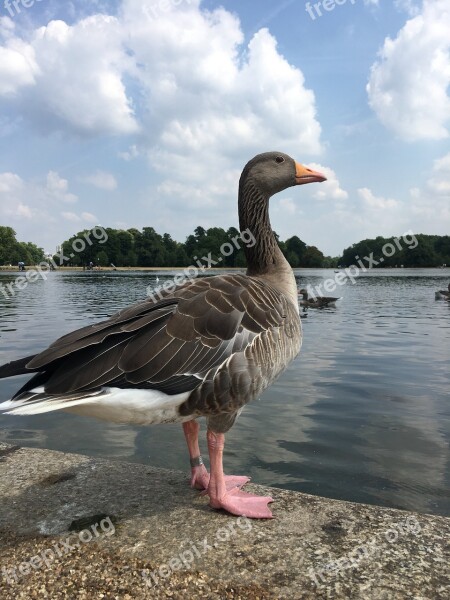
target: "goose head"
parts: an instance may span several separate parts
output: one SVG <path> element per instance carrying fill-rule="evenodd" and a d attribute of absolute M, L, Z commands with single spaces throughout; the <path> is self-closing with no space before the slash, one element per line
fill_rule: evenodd
<path fill-rule="evenodd" d="M 252 183 L 264 197 L 269 198 L 273 195 L 283 190 L 293 186 L 326 181 L 326 177 L 321 173 L 308 168 L 297 162 L 288 155 L 282 152 L 273 151 L 257 155 L 247 163 L 242 173 L 240 183 L 241 186 L 248 182 Z"/>
<path fill-rule="evenodd" d="M 239 184 L 239 197 L 238 201 L 239 223 L 241 231 L 251 231 L 255 241 L 253 246 L 243 246 L 247 262 L 247 275 L 261 277 L 278 289 L 291 300 L 298 310 L 298 299 L 296 281 L 290 266 L 280 249 L 270 223 L 269 212 L 269 198 L 275 194 L 290 187 L 315 182 L 322 182 L 327 179 L 323 174 L 312 170 L 298 163 L 288 155 L 282 152 L 274 151 L 257 155 L 248 162 L 242 173 Z"/>

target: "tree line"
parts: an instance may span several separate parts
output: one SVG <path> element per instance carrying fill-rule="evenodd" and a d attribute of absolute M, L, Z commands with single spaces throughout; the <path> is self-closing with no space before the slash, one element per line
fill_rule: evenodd
<path fill-rule="evenodd" d="M 174 241 L 169 233 L 159 234 L 151 227 L 144 227 L 141 232 L 137 229 L 119 230 L 106 227 L 107 241 L 92 240 L 92 245 L 87 245 L 83 251 L 74 253 L 77 240 L 85 236 L 86 232 L 79 232 L 63 243 L 61 249 L 61 254 L 67 257 L 73 255 L 66 264 L 70 266 L 82 266 L 92 264 L 102 267 L 112 265 L 119 267 L 187 267 L 207 256 L 218 257 L 220 248 L 234 238 L 239 237 L 240 231 L 233 227 L 226 230 L 219 227 L 205 229 L 199 225 L 184 243 Z M 308 246 L 295 235 L 284 242 L 277 237 L 278 245 L 293 267 L 317 267 L 332 266 L 333 259 L 324 256 L 322 252 L 314 246 Z M 225 267 L 246 267 L 243 242 L 240 249 L 227 256 L 222 256 L 221 265 Z"/>
<path fill-rule="evenodd" d="M 0 226 L 0 265 L 12 265 L 16 266 L 20 260 L 29 265 L 35 265 L 44 260 L 44 253 L 43 249 L 30 242 L 19 242 L 16 238 L 16 233 L 13 228 L 5 226 Z"/>
<path fill-rule="evenodd" d="M 450 236 L 443 236 L 418 234 L 397 238 L 385 238 L 380 236 L 372 239 L 363 240 L 345 249 L 339 261 L 340 266 L 348 267 L 352 265 L 357 265 L 360 260 L 367 262 L 367 257 L 373 256 L 374 261 L 371 266 L 377 268 L 412 267 L 418 268 L 437 267 L 444 265 L 450 266 Z"/>
<path fill-rule="evenodd" d="M 200 226 L 183 243 L 175 241 L 168 233 L 158 234 L 153 227 L 144 227 L 141 231 L 135 228 L 124 230 L 106 228 L 104 236 L 89 236 L 90 230 L 80 231 L 62 244 L 60 253 L 52 258 L 57 265 L 78 266 L 94 265 L 104 267 L 112 264 L 118 267 L 187 267 L 206 256 L 217 257 L 222 246 L 240 234 L 234 226 L 226 230 L 219 227 L 206 229 Z M 358 264 L 358 260 L 371 256 L 376 259 L 371 266 L 375 268 L 386 267 L 436 267 L 445 264 L 450 266 L 450 236 L 441 236 L 420 234 L 403 238 L 388 238 L 380 237 L 363 240 L 345 249 L 341 257 L 327 257 L 315 246 L 309 246 L 296 235 L 282 242 L 275 233 L 280 248 L 293 268 L 331 268 L 339 266 L 347 267 Z M 0 265 L 17 265 L 20 260 L 29 265 L 35 265 L 45 260 L 43 249 L 32 243 L 17 241 L 15 231 L 10 227 L 0 225 Z M 230 255 L 222 257 L 221 265 L 225 267 L 246 267 L 243 247 Z M 76 242 L 87 237 L 92 241 L 81 250 Z"/>

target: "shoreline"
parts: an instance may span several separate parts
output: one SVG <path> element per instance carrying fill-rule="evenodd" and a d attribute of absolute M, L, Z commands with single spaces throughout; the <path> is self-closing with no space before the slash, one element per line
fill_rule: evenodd
<path fill-rule="evenodd" d="M 52 272 L 114 272 L 116 271 L 129 272 L 143 271 L 141 272 L 164 271 L 181 271 L 189 267 L 110 267 L 102 267 L 93 269 L 89 271 L 80 267 L 60 266 Z M 0 272 L 15 273 L 20 273 L 17 267 L 0 267 Z M 226 271 L 231 270 L 245 270 L 247 267 L 214 267 L 214 270 L 222 270 Z M 26 266 L 25 274 L 28 270 L 39 269 L 39 266 L 35 265 Z"/>
<path fill-rule="evenodd" d="M 62 266 L 51 272 L 91 272 L 95 273 L 100 272 L 141 272 L 182 271 L 190 267 L 109 267 L 101 267 L 88 271 L 82 267 Z M 380 272 L 392 270 L 399 271 L 432 270 L 445 273 L 450 270 L 450 267 L 391 267 L 371 268 L 369 272 Z M 334 267 L 295 267 L 292 271 L 325 271 L 344 272 L 347 267 L 338 269 Z M 204 271 L 241 271 L 245 272 L 246 267 L 215 267 L 205 269 Z M 14 274 L 24 272 L 19 271 L 17 267 L 0 266 L 0 272 Z M 26 266 L 24 273 L 31 270 L 39 270 L 39 265 Z"/>

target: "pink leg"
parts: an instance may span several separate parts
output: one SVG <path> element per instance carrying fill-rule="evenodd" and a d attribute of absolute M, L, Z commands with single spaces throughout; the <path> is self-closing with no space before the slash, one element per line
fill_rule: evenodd
<path fill-rule="evenodd" d="M 183 429 L 188 448 L 191 464 L 191 487 L 196 489 L 203 490 L 207 488 L 209 481 L 209 475 L 202 461 L 198 441 L 198 435 L 200 427 L 198 423 L 194 420 L 184 423 L 183 424 Z"/>
<path fill-rule="evenodd" d="M 183 423 L 183 429 L 188 448 L 191 464 L 191 479 L 190 483 L 193 488 L 200 490 L 206 490 L 209 484 L 210 476 L 202 461 L 198 441 L 198 436 L 200 428 L 199 424 L 194 420 Z M 240 487 L 249 481 L 249 478 L 244 476 L 225 476 L 224 479 L 226 488 L 231 489 L 235 487 Z"/>
<path fill-rule="evenodd" d="M 238 488 L 228 489 L 227 488 L 223 471 L 223 453 L 225 438 L 224 434 L 219 434 L 208 430 L 207 437 L 211 468 L 211 473 L 207 493 L 210 498 L 210 506 L 217 509 L 221 508 L 235 515 L 244 516 L 251 518 L 272 518 L 273 516 L 267 505 L 274 500 L 270 497 L 259 497 L 255 495 L 244 492 Z"/>

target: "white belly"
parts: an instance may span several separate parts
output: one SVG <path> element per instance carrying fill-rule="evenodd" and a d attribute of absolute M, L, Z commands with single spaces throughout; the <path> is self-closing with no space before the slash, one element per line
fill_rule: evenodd
<path fill-rule="evenodd" d="M 181 417 L 178 412 L 178 407 L 189 397 L 190 391 L 175 395 L 168 395 L 156 390 L 123 389 L 104 387 L 100 395 L 66 402 L 63 397 L 59 398 L 47 398 L 36 402 L 10 401 L 0 405 L 0 409 L 6 410 L 8 414 L 23 415 L 40 414 L 57 410 L 100 419 L 112 422 L 125 424 L 144 425 L 179 422 L 186 422 L 193 419 L 193 416 Z M 36 392 L 42 391 L 36 388 Z"/>
<path fill-rule="evenodd" d="M 64 411 L 86 416 L 93 417 L 112 422 L 139 425 L 146 425 L 189 421 L 193 417 L 181 417 L 178 413 L 178 408 L 189 396 L 190 392 L 171 396 L 155 390 L 145 390 L 109 388 L 107 394 L 95 399 L 88 403 L 68 408 Z"/>

